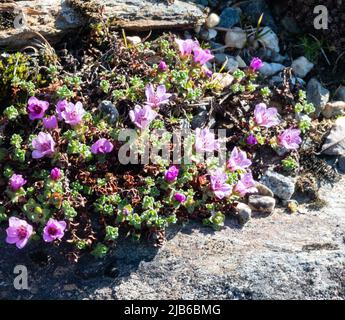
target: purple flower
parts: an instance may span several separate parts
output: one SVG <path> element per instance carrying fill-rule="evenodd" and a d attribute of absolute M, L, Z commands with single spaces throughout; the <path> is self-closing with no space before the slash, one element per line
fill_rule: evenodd
<path fill-rule="evenodd" d="M 278 143 L 283 147 L 288 150 L 295 150 L 299 148 L 299 146 L 302 142 L 302 140 L 300 136 L 301 132 L 299 129 L 288 128 L 281 133 L 280 133 L 278 137 Z"/>
<path fill-rule="evenodd" d="M 138 105 L 136 105 L 133 110 L 129 111 L 129 116 L 132 121 L 136 126 L 142 130 L 146 129 L 154 118 L 155 118 L 157 114 L 149 105 L 145 105 L 142 107 Z"/>
<path fill-rule="evenodd" d="M 154 87 L 150 84 L 146 86 L 145 93 L 147 100 L 145 104 L 150 106 L 155 109 L 156 108 L 163 104 L 167 104 L 169 101 L 169 97 L 170 99 L 171 95 L 172 94 L 166 93 L 166 89 L 165 85 L 159 85 L 155 93 Z"/>
<path fill-rule="evenodd" d="M 210 60 L 212 60 L 214 57 L 208 49 L 204 50 L 203 49 L 199 47 L 195 47 L 193 50 L 194 56 L 193 60 L 195 61 L 193 62 L 197 62 L 203 65 Z"/>
<path fill-rule="evenodd" d="M 209 78 L 212 77 L 213 73 L 213 72 L 206 67 L 204 65 L 203 69 L 203 73 L 204 71 L 205 76 Z"/>
<path fill-rule="evenodd" d="M 29 115 L 29 119 L 32 120 L 39 119 L 43 118 L 44 115 L 49 106 L 49 104 L 47 101 L 43 101 L 38 99 L 35 97 L 30 97 L 28 101 L 28 107 L 27 107 Z"/>
<path fill-rule="evenodd" d="M 158 66 L 158 69 L 162 71 L 166 71 L 168 68 L 168 67 L 165 61 L 163 60 L 161 60 Z"/>
<path fill-rule="evenodd" d="M 175 200 L 181 203 L 185 202 L 186 200 L 186 196 L 184 194 L 177 192 L 174 196 Z"/>
<path fill-rule="evenodd" d="M 179 172 L 179 169 L 175 166 L 171 166 L 165 173 L 165 180 L 170 183 L 176 180 L 178 176 Z"/>
<path fill-rule="evenodd" d="M 263 64 L 262 60 L 259 58 L 255 57 L 251 60 L 250 67 L 251 69 L 255 71 L 260 70 L 258 69 L 262 68 Z"/>
<path fill-rule="evenodd" d="M 27 243 L 29 239 L 33 232 L 33 227 L 30 225 L 24 220 L 19 219 L 15 217 L 11 217 L 10 219 L 9 217 L 9 226 L 6 230 L 7 235 L 6 239 L 6 243 L 11 244 L 16 244 L 17 249 L 22 249 Z"/>
<path fill-rule="evenodd" d="M 247 193 L 253 193 L 257 192 L 257 189 L 255 187 L 255 182 L 253 178 L 252 173 L 247 173 L 243 175 L 242 174 L 240 181 L 238 181 L 234 189 L 234 191 L 240 195 L 242 197 Z"/>
<path fill-rule="evenodd" d="M 184 57 L 192 54 L 194 48 L 200 47 L 198 42 L 191 39 L 184 40 L 178 39 L 177 39 L 175 40 L 178 46 L 180 53 L 181 56 Z"/>
<path fill-rule="evenodd" d="M 45 129 L 50 130 L 56 129 L 58 127 L 58 123 L 57 119 L 55 115 L 52 115 L 52 116 L 44 118 L 43 120 L 43 124 L 45 128 Z"/>
<path fill-rule="evenodd" d="M 64 112 L 69 103 L 67 100 L 61 100 L 59 101 L 58 102 L 56 106 L 56 111 L 58 115 L 58 120 L 61 121 L 63 120 L 62 114 L 63 110 Z"/>
<path fill-rule="evenodd" d="M 111 142 L 104 138 L 102 138 L 98 140 L 91 146 L 91 152 L 94 154 L 101 154 L 110 153 L 113 149 L 113 145 Z"/>
<path fill-rule="evenodd" d="M 232 191 L 232 186 L 226 182 L 228 179 L 227 175 L 223 170 L 219 168 L 211 173 L 210 181 L 211 183 L 211 188 L 217 198 L 222 199 L 225 197 L 231 196 L 230 195 Z"/>
<path fill-rule="evenodd" d="M 249 167 L 252 163 L 247 157 L 247 156 L 246 152 L 242 151 L 236 147 L 234 147 L 231 153 L 230 158 L 228 161 L 227 166 L 228 169 L 233 172 L 239 170 L 244 170 Z"/>
<path fill-rule="evenodd" d="M 198 128 L 195 131 L 195 148 L 198 153 L 205 152 L 212 152 L 218 150 L 219 150 L 220 146 L 219 142 L 215 139 L 215 135 L 207 128 L 202 129 Z"/>
<path fill-rule="evenodd" d="M 10 187 L 12 191 L 16 192 L 18 190 L 27 183 L 27 180 L 24 179 L 22 175 L 13 174 L 9 180 Z"/>
<path fill-rule="evenodd" d="M 70 103 L 68 103 L 66 107 L 65 105 L 65 110 L 61 112 L 61 115 L 67 124 L 69 124 L 73 126 L 77 125 L 82 121 L 83 117 L 86 113 L 83 107 L 81 102 L 77 102 L 76 104 Z"/>
<path fill-rule="evenodd" d="M 258 142 L 257 137 L 256 139 L 255 135 L 252 134 L 248 136 L 246 140 L 246 143 L 249 145 L 256 145 Z"/>
<path fill-rule="evenodd" d="M 61 170 L 58 168 L 56 167 L 52 169 L 51 172 L 50 176 L 52 180 L 56 181 L 60 179 L 61 177 Z"/>
<path fill-rule="evenodd" d="M 58 221 L 53 219 L 49 219 L 49 220 L 44 228 L 43 233 L 43 238 L 45 242 L 51 242 L 57 239 L 61 239 L 64 235 L 64 232 L 66 228 L 66 222 L 64 221 Z"/>
<path fill-rule="evenodd" d="M 276 108 L 267 108 L 266 104 L 265 103 L 261 103 L 257 105 L 256 106 L 254 112 L 254 118 L 257 125 L 264 127 L 269 128 L 273 126 L 278 125 L 280 122 L 277 116 L 278 116 L 278 112 Z"/>
<path fill-rule="evenodd" d="M 38 159 L 43 157 L 52 155 L 54 152 L 55 143 L 52 137 L 49 133 L 40 132 L 36 138 L 32 140 L 32 145 L 34 149 L 33 153 L 32 151 L 32 156 L 34 159 Z"/>

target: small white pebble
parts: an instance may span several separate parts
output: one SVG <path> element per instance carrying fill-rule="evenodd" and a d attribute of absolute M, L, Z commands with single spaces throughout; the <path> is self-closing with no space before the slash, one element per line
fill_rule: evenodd
<path fill-rule="evenodd" d="M 209 28 L 213 28 L 218 25 L 220 21 L 220 17 L 216 14 L 214 13 L 212 13 L 207 17 L 206 22 L 206 26 Z"/>
<path fill-rule="evenodd" d="M 130 36 L 126 37 L 128 43 L 134 45 L 140 44 L 141 42 L 141 38 L 138 36 Z"/>

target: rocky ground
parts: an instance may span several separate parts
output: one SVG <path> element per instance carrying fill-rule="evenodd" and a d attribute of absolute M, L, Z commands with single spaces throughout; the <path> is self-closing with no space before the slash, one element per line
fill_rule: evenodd
<path fill-rule="evenodd" d="M 218 232 L 213 232 L 196 224 L 190 224 L 169 229 L 168 240 L 163 248 L 159 250 L 144 244 L 139 244 L 128 241 L 120 242 L 115 252 L 104 261 L 86 257 L 78 264 L 70 264 L 60 256 L 48 252 L 46 248 L 36 248 L 32 246 L 27 251 L 18 252 L 14 247 L 4 246 L 1 238 L 0 257 L 1 272 L 0 277 L 0 297 L 8 299 L 36 298 L 41 299 L 341 299 L 345 298 L 345 217 L 344 213 L 345 201 L 343 194 L 345 182 L 344 176 L 333 188 L 327 184 L 320 189 L 321 198 L 327 199 L 328 203 L 324 208 L 314 211 L 301 207 L 300 213 L 290 214 L 280 209 L 268 217 L 257 216 L 253 218 L 242 228 L 233 220 L 228 219 L 225 228 Z M 29 275 L 29 290 L 18 291 L 13 288 L 13 269 L 18 263 L 27 266 Z"/>
<path fill-rule="evenodd" d="M 32 241 L 26 250 L 20 251 L 4 244 L 4 233 L 0 239 L 0 298 L 5 299 L 325 299 L 345 299 L 345 199 L 343 195 L 345 176 L 333 186 L 323 184 L 319 195 L 328 203 L 323 208 L 314 209 L 301 204 L 297 213 L 291 214 L 278 206 L 272 215 L 255 214 L 243 227 L 235 219 L 227 218 L 226 227 L 217 233 L 196 223 L 169 228 L 165 245 L 159 249 L 145 243 L 136 243 L 124 239 L 119 241 L 116 250 L 104 260 L 96 260 L 90 256 L 84 256 L 78 264 L 72 264 L 57 252 L 60 248 L 40 247 Z M 271 84 L 280 85 L 283 81 L 282 69 L 291 67 L 294 75 L 291 79 L 306 88 L 308 101 L 313 102 L 316 108 L 316 117 L 334 118 L 345 114 L 345 92 L 342 63 L 345 56 L 326 52 L 331 59 L 333 72 L 325 72 L 327 63 L 319 46 L 316 50 L 317 56 L 315 62 L 305 51 L 299 52 L 287 47 L 282 26 L 273 19 L 274 10 L 270 10 L 265 1 L 255 1 L 255 6 L 245 6 L 253 1 L 245 1 L 237 6 L 225 8 L 216 1 L 195 1 L 204 5 L 216 4 L 212 7 L 220 16 L 220 28 L 234 28 L 227 31 L 217 29 L 215 22 L 208 19 L 203 27 L 196 28 L 199 39 L 209 41 L 213 49 L 230 43 L 229 48 L 218 50 L 214 62 L 225 67 L 230 73 L 237 68 L 246 66 L 246 52 L 255 51 L 266 63 L 260 74 Z M 0 45 L 8 45 L 21 39 L 26 43 L 34 38 L 35 24 L 39 29 L 45 24 L 44 35 L 50 40 L 84 24 L 84 14 L 80 15 L 79 1 L 74 0 L 71 6 L 50 10 L 43 21 L 37 21 L 37 16 L 30 11 L 37 1 L 21 1 L 32 29 L 0 30 Z M 173 21 L 157 14 L 143 27 L 154 28 L 163 21 L 170 21 L 164 28 L 195 25 L 198 19 L 204 17 L 204 8 L 180 1 L 175 1 L 175 7 L 169 6 L 167 0 L 154 7 L 159 12 L 174 15 Z M 339 168 L 345 172 L 345 121 L 339 120 L 321 151 L 328 156 L 339 156 Z M 254 26 L 262 11 L 266 11 L 263 26 L 270 26 L 271 31 L 260 38 L 264 43 L 260 49 L 256 39 L 246 36 L 244 30 L 249 22 L 240 18 L 242 14 L 252 18 Z M 27 266 L 29 277 L 29 290 L 18 291 L 13 288 L 14 267 L 19 264 Z M 104 14 L 109 18 L 119 14 L 119 6 L 109 6 Z M 146 10 L 136 10 L 134 19 L 147 22 Z M 283 26 L 290 35 L 293 28 L 291 19 L 282 20 Z M 288 190 L 289 182 L 278 190 L 274 190 L 274 194 L 282 199 L 290 199 L 277 194 Z M 289 1 L 287 18 L 293 16 L 294 1 Z M 130 28 L 129 21 L 119 19 L 115 25 Z M 60 1 L 42 1 L 42 8 L 48 5 L 60 5 Z M 327 74 L 335 81 L 329 81 L 323 74 Z M 151 1 L 138 1 L 132 2 L 147 4 Z M 159 10 L 163 6 L 171 11 Z M 193 36 L 187 31 L 184 36 Z M 120 11 L 120 16 L 128 13 Z M 120 3 L 132 3 L 124 0 Z"/>

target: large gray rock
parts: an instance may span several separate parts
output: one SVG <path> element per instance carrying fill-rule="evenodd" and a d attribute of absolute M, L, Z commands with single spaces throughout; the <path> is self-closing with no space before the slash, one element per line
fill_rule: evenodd
<path fill-rule="evenodd" d="M 315 78 L 311 78 L 313 79 L 310 79 L 307 85 L 307 99 L 309 103 L 313 103 L 315 107 L 315 111 L 314 116 L 317 117 L 319 116 L 329 100 L 330 94 L 329 90 L 328 90 L 322 86 L 320 82 Z"/>
<path fill-rule="evenodd" d="M 14 15 L 15 19 L 13 21 L 12 28 L 0 31 L 0 45 L 3 46 L 20 47 L 29 44 L 34 37 L 42 40 L 36 33 L 37 32 L 41 33 L 44 37 L 50 41 L 55 41 L 62 37 L 65 34 L 73 30 L 82 26 L 85 22 L 82 14 L 76 11 L 74 7 L 67 1 L 51 0 L 37 0 L 35 1 L 22 1 L 15 3 L 1 3 L 0 6 L 2 12 L 7 12 Z"/>
<path fill-rule="evenodd" d="M 156 29 L 191 28 L 204 23 L 206 18 L 203 7 L 190 2 L 175 0 L 173 5 L 169 5 L 168 1 L 152 0 L 71 0 L 67 1 L 55 0 L 34 0 L 30 1 L 22 1 L 15 3 L 10 3 L 0 4 L 1 11 L 14 12 L 23 12 L 26 22 L 21 28 L 20 25 L 7 30 L 0 31 L 0 45 L 5 46 L 21 46 L 30 43 L 31 40 L 38 36 L 34 32 L 39 32 L 50 41 L 54 41 L 70 31 L 88 24 L 89 18 L 97 18 L 100 7 L 104 6 L 104 16 L 109 19 L 112 25 L 127 29 L 138 31 Z"/>
<path fill-rule="evenodd" d="M 271 170 L 267 170 L 260 180 L 260 182 L 269 188 L 274 194 L 275 195 L 282 200 L 289 200 L 292 196 L 295 190 L 295 179 L 291 177 L 285 176 Z"/>
<path fill-rule="evenodd" d="M 198 6 L 189 1 L 175 0 L 172 6 L 168 1 L 152 0 L 91 0 L 95 2 L 95 7 L 98 8 L 103 5 L 105 9 L 105 16 L 111 20 L 114 25 L 125 28 L 135 30 L 140 30 L 161 29 L 165 28 L 169 29 L 176 28 L 190 28 L 204 23 L 206 18 L 204 11 L 202 6 Z"/>

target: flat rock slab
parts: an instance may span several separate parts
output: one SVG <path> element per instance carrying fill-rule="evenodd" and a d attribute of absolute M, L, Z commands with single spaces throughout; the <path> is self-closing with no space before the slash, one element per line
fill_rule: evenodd
<path fill-rule="evenodd" d="M 32 39 L 39 38 L 36 33 L 38 32 L 51 42 L 55 42 L 65 34 L 83 26 L 86 22 L 82 14 L 75 9 L 68 1 L 54 0 L 35 0 L 33 1 L 19 1 L 15 3 L 8 3 L 0 4 L 0 15 L 2 16 L 6 13 L 11 13 L 13 17 L 13 22 L 8 23 L 13 27 L 0 31 L 0 46 L 15 47 L 19 47 L 32 44 Z"/>
<path fill-rule="evenodd" d="M 69 32 L 77 28 L 82 27 L 88 23 L 91 17 L 99 20 L 101 8 L 103 8 L 103 16 L 109 19 L 112 25 L 122 28 L 138 31 L 157 29 L 191 28 L 204 23 L 206 16 L 203 6 L 198 5 L 192 2 L 176 0 L 170 5 L 168 1 L 154 0 L 43 0 L 32 0 L 30 1 L 19 1 L 12 3 L 0 3 L 0 19 L 8 19 L 8 14 L 13 15 L 13 23 L 9 20 L 7 24 L 13 26 L 4 30 L 0 30 L 0 46 L 19 47 L 25 45 L 31 44 L 31 40 L 38 36 L 34 33 L 39 32 L 51 42 L 56 41 Z"/>
<path fill-rule="evenodd" d="M 0 298 L 25 299 L 39 298 L 44 299 L 287 299 L 345 299 L 345 199 L 343 195 L 345 184 L 345 177 L 332 188 L 328 185 L 320 190 L 321 198 L 327 199 L 329 205 L 317 211 L 307 211 L 303 214 L 289 214 L 278 209 L 273 215 L 263 218 L 253 218 L 242 228 L 233 220 L 227 218 L 226 227 L 217 233 L 196 223 L 168 229 L 168 240 L 163 248 L 157 249 L 144 243 L 133 243 L 129 240 L 120 242 L 115 252 L 104 261 L 100 261 L 85 257 L 78 265 L 72 265 L 56 254 L 51 254 L 48 260 L 39 251 L 52 252 L 56 250 L 49 245 L 44 245 L 36 249 L 32 243 L 24 250 L 18 251 L 15 247 L 4 244 L 4 229 L 0 233 Z M 13 289 L 13 268 L 19 264 L 27 266 L 29 277 L 29 290 L 20 291 Z"/>
<path fill-rule="evenodd" d="M 206 19 L 206 15 L 203 11 L 203 7 L 198 6 L 190 1 L 184 1 L 176 0 L 170 5 L 168 1 L 156 0 L 106 0 L 97 0 L 97 2 L 104 6 L 104 15 L 111 20 L 112 24 L 121 27 L 134 30 L 169 29 L 192 27 L 204 23 Z"/>

